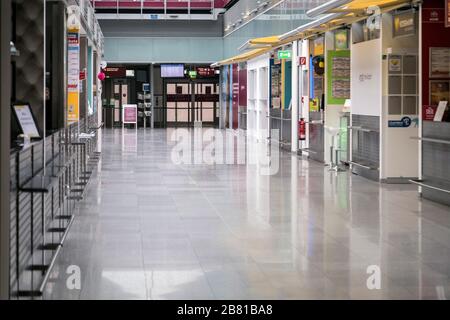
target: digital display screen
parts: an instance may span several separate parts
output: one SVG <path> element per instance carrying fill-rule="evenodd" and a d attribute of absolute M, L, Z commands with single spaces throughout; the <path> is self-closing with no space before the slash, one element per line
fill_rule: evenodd
<path fill-rule="evenodd" d="M 164 78 L 183 78 L 184 76 L 184 65 L 182 64 L 165 64 L 161 65 L 161 77 Z"/>

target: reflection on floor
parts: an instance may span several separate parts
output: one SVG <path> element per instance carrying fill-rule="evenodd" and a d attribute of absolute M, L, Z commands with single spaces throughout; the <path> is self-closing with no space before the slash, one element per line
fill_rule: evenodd
<path fill-rule="evenodd" d="M 253 165 L 177 165 L 170 160 L 174 142 L 170 141 L 171 130 L 104 130 L 102 156 L 98 172 L 90 184 L 85 199 L 79 204 L 79 212 L 46 289 L 45 299 L 441 299 L 450 298 L 450 208 L 419 199 L 416 187 L 409 185 L 381 185 L 347 173 L 331 173 L 321 164 L 284 153 L 280 155 L 280 170 L 273 176 L 259 175 Z M 79 266 L 81 271 L 81 289 L 69 290 L 66 284 L 69 275 L 66 271 L 70 265 Z M 379 266 L 381 289 L 368 290 L 375 283 L 370 266 Z"/>

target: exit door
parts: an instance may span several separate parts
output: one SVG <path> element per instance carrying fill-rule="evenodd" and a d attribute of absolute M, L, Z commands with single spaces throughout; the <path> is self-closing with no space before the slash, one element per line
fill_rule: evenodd
<path fill-rule="evenodd" d="M 113 123 L 114 126 L 121 126 L 122 124 L 122 113 L 123 105 L 128 104 L 129 104 L 129 86 L 126 82 L 120 81 L 115 81 L 113 84 L 114 100 Z"/>

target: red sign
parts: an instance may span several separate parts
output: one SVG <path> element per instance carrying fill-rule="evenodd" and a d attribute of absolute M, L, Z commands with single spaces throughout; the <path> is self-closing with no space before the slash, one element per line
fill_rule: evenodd
<path fill-rule="evenodd" d="M 86 78 L 86 70 L 82 70 L 81 72 L 80 70 L 79 80 L 85 80 Z"/>
<path fill-rule="evenodd" d="M 126 68 L 124 67 L 109 67 L 105 68 L 105 74 L 107 78 L 125 78 L 126 76 Z"/>
<path fill-rule="evenodd" d="M 423 8 L 422 13 L 423 17 L 422 19 L 424 23 L 441 23 L 445 21 L 444 13 L 442 8 Z"/>
<path fill-rule="evenodd" d="M 425 121 L 433 121 L 437 110 L 437 106 L 424 105 L 422 111 L 422 119 Z"/>
<path fill-rule="evenodd" d="M 198 76 L 203 77 L 214 77 L 215 75 L 215 69 L 206 67 L 199 67 L 198 66 L 197 71 Z"/>
<path fill-rule="evenodd" d="M 299 63 L 302 67 L 303 66 L 307 64 L 307 58 L 305 57 L 300 57 L 299 59 Z"/>
<path fill-rule="evenodd" d="M 124 106 L 124 118 L 123 122 L 126 123 L 136 123 L 137 121 L 137 108 L 134 106 Z"/>

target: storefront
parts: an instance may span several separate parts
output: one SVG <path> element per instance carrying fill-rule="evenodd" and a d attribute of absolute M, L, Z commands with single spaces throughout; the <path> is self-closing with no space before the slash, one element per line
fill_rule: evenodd
<path fill-rule="evenodd" d="M 420 162 L 419 161 L 420 179 L 413 182 L 419 185 L 419 191 L 424 198 L 450 205 L 450 115 L 449 111 L 450 87 L 450 2 L 446 0 L 431 0 L 423 2 L 420 15 L 421 55 L 421 109 L 419 138 Z"/>

